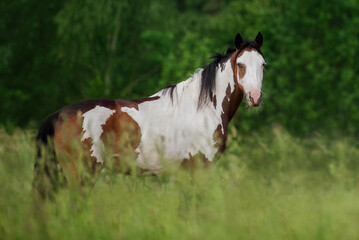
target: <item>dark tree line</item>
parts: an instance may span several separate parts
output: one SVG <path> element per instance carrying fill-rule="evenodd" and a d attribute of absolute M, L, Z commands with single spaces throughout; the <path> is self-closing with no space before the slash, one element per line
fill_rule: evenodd
<path fill-rule="evenodd" d="M 237 32 L 251 40 L 259 30 L 264 34 L 263 51 L 269 65 L 264 81 L 264 103 L 262 112 L 240 110 L 235 123 L 244 132 L 278 123 L 296 133 L 305 134 L 317 130 L 338 130 L 354 134 L 358 133 L 359 111 L 359 26 L 359 2 L 352 0 L 345 1 L 299 0 L 292 1 L 274 0 L 236 1 L 197 0 L 193 1 L 139 0 L 106 1 L 88 0 L 46 1 L 24 0 L 15 1 L 5 0 L 0 2 L 0 124 L 9 129 L 16 126 L 34 127 L 48 114 L 67 104 L 86 98 L 135 98 L 147 96 L 168 85 L 184 80 L 198 68 L 208 64 L 211 56 L 233 45 L 234 36 Z"/>

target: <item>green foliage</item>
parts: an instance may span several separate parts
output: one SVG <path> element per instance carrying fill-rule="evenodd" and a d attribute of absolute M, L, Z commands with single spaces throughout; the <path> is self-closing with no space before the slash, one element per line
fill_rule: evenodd
<path fill-rule="evenodd" d="M 184 80 L 199 68 L 209 63 L 209 57 L 233 45 L 235 33 L 240 32 L 245 38 L 252 39 L 260 30 L 264 36 L 263 50 L 270 69 L 265 73 L 264 86 L 264 107 L 260 113 L 240 111 L 240 121 L 234 121 L 241 131 L 251 131 L 259 127 L 279 123 L 294 133 L 307 134 L 315 130 L 339 130 L 353 134 L 358 134 L 359 108 L 359 82 L 357 77 L 359 73 L 359 27 L 359 1 L 308 1 L 261 0 L 249 1 L 208 1 L 200 0 L 192 1 L 138 0 L 113 1 L 78 0 L 39 2 L 34 0 L 10 1 L 0 2 L 0 124 L 7 126 L 32 126 L 38 124 L 44 116 L 67 104 L 86 98 L 136 98 L 150 95 L 167 85 Z"/>
<path fill-rule="evenodd" d="M 228 150 L 222 158 L 210 168 L 193 172 L 176 169 L 171 170 L 156 177 L 151 176 L 143 177 L 116 175 L 103 171 L 101 177 L 89 195 L 84 197 L 79 194 L 79 189 L 69 186 L 58 192 L 54 201 L 41 201 L 32 194 L 31 185 L 33 174 L 32 169 L 35 153 L 33 140 L 33 133 L 17 131 L 12 136 L 0 131 L 0 179 L 2 183 L 0 205 L 0 239 L 193 239 L 348 239 L 358 239 L 359 233 L 357 225 L 359 214 L 358 168 L 359 150 L 353 146 L 354 139 L 339 137 L 330 139 L 322 135 L 305 139 L 298 139 L 279 127 L 274 127 L 272 131 L 256 135 L 238 136 L 236 131 L 232 129 Z"/>

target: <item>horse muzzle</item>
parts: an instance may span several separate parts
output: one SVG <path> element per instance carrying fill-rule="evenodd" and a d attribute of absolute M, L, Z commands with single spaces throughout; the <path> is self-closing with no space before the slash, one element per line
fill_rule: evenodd
<path fill-rule="evenodd" d="M 262 92 L 259 90 L 252 90 L 247 93 L 247 100 L 250 107 L 256 107 L 260 105 L 262 100 Z"/>

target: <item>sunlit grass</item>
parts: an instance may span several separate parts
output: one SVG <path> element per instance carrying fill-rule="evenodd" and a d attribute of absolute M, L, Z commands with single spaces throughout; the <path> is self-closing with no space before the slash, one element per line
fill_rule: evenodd
<path fill-rule="evenodd" d="M 320 135 L 307 139 L 296 139 L 279 127 L 274 127 L 271 131 L 254 133 L 249 136 L 242 136 L 233 129 L 225 155 L 210 169 L 198 170 L 193 173 L 179 169 L 170 171 L 157 177 L 140 177 L 115 175 L 103 170 L 100 179 L 87 197 L 83 197 L 76 188 L 68 187 L 57 193 L 55 201 L 41 201 L 33 196 L 31 189 L 33 164 L 35 159 L 33 136 L 30 132 L 17 131 L 11 137 L 2 131 L 0 135 L 0 239 L 247 239 L 359 239 L 359 190 L 358 186 L 359 152 L 353 139 L 347 138 L 329 139 Z"/>

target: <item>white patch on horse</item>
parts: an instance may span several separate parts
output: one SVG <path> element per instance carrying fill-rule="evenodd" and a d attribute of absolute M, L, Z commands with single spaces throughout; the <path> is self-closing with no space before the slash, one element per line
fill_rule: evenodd
<path fill-rule="evenodd" d="M 104 125 L 108 118 L 116 111 L 105 107 L 100 106 L 96 106 L 96 107 L 90 110 L 83 114 L 83 123 L 82 127 L 84 134 L 81 140 L 83 141 L 88 138 L 92 138 L 91 156 L 95 157 L 97 163 L 102 163 L 104 162 L 103 158 L 104 144 L 100 137 L 103 132 L 102 125 Z"/>
<path fill-rule="evenodd" d="M 238 73 L 237 76 L 240 84 L 242 85 L 245 92 L 246 93 L 256 89 L 260 90 L 262 86 L 263 74 L 263 69 L 262 67 L 265 62 L 265 61 L 262 55 L 256 51 L 245 51 L 241 56 L 237 58 L 237 63 L 241 63 L 245 65 L 246 69 L 246 72 L 242 79 L 240 79 Z"/>
<path fill-rule="evenodd" d="M 144 102 L 138 105 L 138 111 L 136 108 L 122 107 L 120 111 L 127 112 L 140 127 L 141 135 L 141 140 L 139 145 L 136 150 L 138 154 L 137 160 L 137 164 L 140 168 L 156 171 L 172 164 L 179 164 L 183 160 L 195 155 L 200 152 L 211 162 L 218 151 L 213 138 L 214 134 L 219 124 L 224 135 L 224 127 L 222 121 L 221 114 L 223 114 L 222 103 L 226 96 L 227 87 L 229 86 L 232 93 L 234 90 L 233 71 L 229 60 L 225 64 L 224 71 L 217 71 L 216 80 L 216 87 L 214 91 L 218 102 L 216 109 L 209 99 L 202 109 L 197 108 L 201 84 L 202 68 L 191 77 L 185 81 L 179 83 L 174 90 L 173 95 L 173 99 L 170 99 L 170 94 L 163 94 L 163 90 L 152 96 L 160 96 L 158 100 Z"/>

